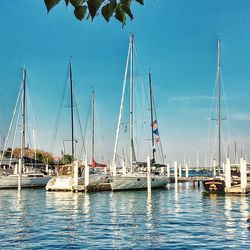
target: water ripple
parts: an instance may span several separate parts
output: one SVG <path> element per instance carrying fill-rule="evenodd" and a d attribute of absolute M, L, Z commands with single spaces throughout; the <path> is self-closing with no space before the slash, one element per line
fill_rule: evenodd
<path fill-rule="evenodd" d="M 137 192 L 122 192 L 116 193 L 108 192 L 84 194 L 80 193 L 47 192 L 43 189 L 23 190 L 19 196 L 16 190 L 0 190 L 0 248 L 11 249 L 122 249 L 215 249 L 235 248 L 240 249 L 247 249 L 250 241 L 250 225 L 247 221 L 249 214 L 249 197 L 205 196 L 200 189 L 194 189 L 186 184 L 180 184 L 178 189 L 170 185 L 168 189 L 153 191 L 150 198 L 145 191 Z"/>

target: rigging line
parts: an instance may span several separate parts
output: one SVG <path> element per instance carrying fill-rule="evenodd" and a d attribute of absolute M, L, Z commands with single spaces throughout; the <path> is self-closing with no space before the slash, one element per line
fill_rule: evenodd
<path fill-rule="evenodd" d="M 34 131 L 35 129 L 36 128 L 38 123 L 37 124 L 37 120 L 35 114 L 33 103 L 30 93 L 29 84 L 27 84 L 27 101 L 29 101 L 30 105 L 29 104 L 30 108 L 31 112 L 30 111 L 31 115 L 31 120 L 33 127 Z M 37 144 L 39 148 L 41 148 L 40 141 L 39 133 L 38 135 L 36 131 L 36 137 L 38 140 Z M 34 150 L 36 150 L 35 145 L 36 147 L 34 140 L 33 143 Z M 29 78 L 26 79 L 29 81 Z"/>
<path fill-rule="evenodd" d="M 13 153 L 16 140 L 17 133 L 20 117 L 20 116 L 22 112 L 21 109 L 22 111 L 22 107 L 23 106 L 19 105 L 19 110 L 16 123 L 14 136 L 12 145 L 11 150 L 12 148 L 11 153 L 11 155 L 9 163 L 10 167 L 12 162 L 13 157 Z M 20 159 L 20 154 L 19 157 Z"/>
<path fill-rule="evenodd" d="M 138 156 L 139 154 L 140 147 L 139 149 L 138 145 L 140 145 L 141 141 L 141 139 L 143 131 L 142 127 L 143 129 L 144 114 L 141 103 L 140 104 L 140 100 L 137 89 L 135 87 L 134 96 L 135 96 L 137 105 L 134 105 L 139 108 L 134 110 L 137 111 L 133 113 L 135 113 L 135 116 L 139 113 L 141 117 L 140 117 L 142 121 L 141 123 L 140 121 L 141 125 L 139 130 L 139 126 L 136 121 L 136 124 L 135 122 L 136 131 L 138 132 L 136 137 L 135 138 L 135 142 L 137 142 L 137 154 Z M 139 88 L 139 83 L 138 85 L 139 80 L 137 83 L 138 84 L 133 84 L 135 85 Z M 140 90 L 139 92 L 141 92 Z"/>
<path fill-rule="evenodd" d="M 26 127 L 25 129 L 27 130 L 28 138 L 28 143 L 30 143 L 30 144 L 29 148 L 31 146 L 32 148 L 32 143 L 31 143 L 32 141 L 30 136 L 29 125 L 29 119 L 30 115 L 29 117 L 30 112 L 27 112 L 28 104 L 32 105 L 31 100 L 31 98 L 28 87 L 28 83 L 26 80 L 26 88 L 27 98 L 26 113 Z M 32 114 L 31 115 L 31 121 L 32 119 Z M 32 109 L 31 108 L 31 113 L 32 113 Z M 29 100 L 29 103 L 28 102 Z"/>
<path fill-rule="evenodd" d="M 87 119 L 85 125 L 85 129 L 83 135 L 83 141 L 82 146 L 80 150 L 80 153 L 81 155 L 86 154 L 86 149 L 84 141 L 86 140 L 86 134 L 88 126 L 90 116 L 91 110 L 91 100 L 90 98 L 90 103 L 89 105 Z"/>
<path fill-rule="evenodd" d="M 85 143 L 85 136 L 84 138 L 83 133 L 82 126 L 80 118 L 79 111 L 77 103 L 78 103 L 76 97 L 75 85 L 74 87 L 73 85 L 73 90 L 74 94 L 73 95 L 75 103 L 77 116 L 80 130 L 81 137 L 83 144 L 82 142 L 84 153 L 85 154 L 86 154 Z"/>
<path fill-rule="evenodd" d="M 211 153 L 210 149 L 211 145 L 211 127 L 212 113 L 214 105 L 215 96 L 217 88 L 217 77 L 218 73 L 216 73 L 216 78 L 214 82 L 214 86 L 213 95 L 211 100 L 209 117 L 208 134 L 208 157 L 210 157 L 210 153 Z M 211 160 L 213 157 L 212 155 Z"/>
<path fill-rule="evenodd" d="M 228 105 L 227 98 L 225 90 L 225 86 L 223 81 L 222 74 L 221 77 L 222 89 L 224 100 L 226 112 L 226 119 L 228 122 L 226 123 L 227 125 L 228 138 L 231 133 L 231 128 L 230 124 L 229 120 L 230 122 L 229 110 Z"/>
<path fill-rule="evenodd" d="M 142 86 L 142 90 L 145 90 L 140 92 L 142 93 L 147 93 L 143 95 L 142 96 L 142 100 L 143 101 L 139 102 L 141 99 L 138 94 L 137 90 L 136 88 L 135 94 L 137 98 L 137 102 L 140 109 L 141 107 L 142 112 L 139 112 L 141 115 L 142 122 L 139 134 L 138 142 L 139 146 L 140 144 L 142 140 L 142 135 L 143 133 L 145 139 L 146 137 L 146 130 L 144 124 L 146 117 L 145 111 L 146 109 L 148 98 L 147 91 L 145 91 L 146 89 L 144 80 L 142 77 L 138 77 L 140 76 L 139 68 L 140 70 L 140 64 L 136 47 L 134 45 L 134 53 L 135 57 L 134 59 L 134 63 L 136 66 L 136 73 L 138 81 L 137 87 L 138 86 Z M 149 143 L 147 143 L 148 149 L 145 146 L 144 149 L 147 156 L 149 151 L 150 153 L 150 148 Z M 140 149 L 138 146 L 137 155 Z M 143 142 L 141 143 L 145 144 L 145 142 Z"/>
<path fill-rule="evenodd" d="M 69 69 L 68 67 L 66 74 L 64 82 L 63 90 L 62 93 L 59 105 L 59 107 L 56 119 L 55 126 L 53 131 L 51 144 L 50 147 L 50 152 L 53 152 L 55 142 L 56 138 L 59 125 L 60 117 L 61 117 L 62 109 L 63 105 L 66 92 L 67 87 L 67 83 L 69 74 Z"/>
<path fill-rule="evenodd" d="M 164 164 L 165 164 L 165 160 L 163 150 L 161 136 L 160 137 L 160 142 L 159 140 L 160 146 L 160 153 L 159 155 L 163 163 Z M 159 135 L 160 135 L 159 123 L 156 110 L 155 104 L 154 97 L 152 97 L 154 112 L 155 118 L 157 122 Z"/>
<path fill-rule="evenodd" d="M 23 83 L 22 81 L 20 88 L 17 99 L 14 110 L 11 121 L 9 129 L 7 135 L 4 146 L 3 151 L 3 153 L 1 157 L 1 163 L 2 165 L 3 156 L 4 158 L 4 153 L 6 150 L 7 145 L 9 138 L 10 134 L 13 124 L 14 119 L 16 112 L 18 104 L 20 101 L 20 99 L 23 87 Z"/>
<path fill-rule="evenodd" d="M 104 141 L 104 135 L 102 127 L 100 121 L 99 110 L 98 106 L 98 102 L 95 101 L 95 108 L 97 116 L 97 122 L 99 126 L 102 138 L 101 137 L 102 141 L 102 146 L 104 149 L 106 160 L 108 160 L 108 156 L 107 147 L 105 147 L 104 143 L 105 139 Z M 109 153 L 111 153 L 110 151 Z"/>

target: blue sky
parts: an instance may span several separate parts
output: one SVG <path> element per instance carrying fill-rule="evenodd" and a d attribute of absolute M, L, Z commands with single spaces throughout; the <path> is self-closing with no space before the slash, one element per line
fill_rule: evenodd
<path fill-rule="evenodd" d="M 48 14 L 43 1 L 26 0 L 22 1 L 13 0 L 2 3 L 0 11 L 1 28 L 0 33 L 0 95 L 2 106 L 0 113 L 1 120 L 0 129 L 1 136 L 5 136 L 21 82 L 21 71 L 23 64 L 28 68 L 29 87 L 38 125 L 37 128 L 43 149 L 49 150 L 60 99 L 70 57 L 72 56 L 73 73 L 80 114 L 84 123 L 90 99 L 91 85 L 95 88 L 98 112 L 104 139 L 105 150 L 109 156 L 113 149 L 119 109 L 124 72 L 130 32 L 135 33 L 135 42 L 140 63 L 140 72 L 147 80 L 147 71 L 151 68 L 155 100 L 164 152 L 171 163 L 174 158 L 180 161 L 185 157 L 193 162 L 196 160 L 196 152 L 199 147 L 200 161 L 203 165 L 205 155 L 208 150 L 208 134 L 210 109 L 217 69 L 217 37 L 219 32 L 221 37 L 221 54 L 222 74 L 230 120 L 224 123 L 223 131 L 232 152 L 235 139 L 239 149 L 243 148 L 245 155 L 249 155 L 250 143 L 249 139 L 250 111 L 250 18 L 249 14 L 250 4 L 249 0 L 185 0 L 146 0 L 144 7 L 133 3 L 134 21 L 128 21 L 123 29 L 118 21 L 112 20 L 108 25 L 100 15 L 93 22 L 87 21 L 80 22 L 74 18 L 72 8 L 65 8 L 63 1 Z M 67 121 L 65 117 L 61 131 L 67 139 Z M 58 143 L 54 153 L 60 152 L 62 143 Z M 226 132 L 227 126 L 231 129 Z"/>

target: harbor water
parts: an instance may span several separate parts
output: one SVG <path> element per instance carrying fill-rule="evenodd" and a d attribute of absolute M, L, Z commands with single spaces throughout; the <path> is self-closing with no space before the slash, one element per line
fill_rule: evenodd
<path fill-rule="evenodd" d="M 169 184 L 168 189 L 153 190 L 150 197 L 146 191 L 84 193 L 58 192 L 47 192 L 43 189 L 23 189 L 20 194 L 15 190 L 0 190 L 0 249 L 229 249 L 249 249 L 250 239 L 250 224 L 247 220 L 250 215 L 250 197 L 232 196 L 204 195 L 201 189 L 194 189 L 191 183 L 180 183 L 177 188 L 176 184 Z"/>

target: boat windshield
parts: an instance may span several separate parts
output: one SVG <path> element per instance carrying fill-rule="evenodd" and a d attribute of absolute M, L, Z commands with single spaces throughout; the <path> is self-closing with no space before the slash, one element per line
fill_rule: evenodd
<path fill-rule="evenodd" d="M 59 175 L 71 175 L 73 173 L 73 169 L 72 166 L 71 166 L 65 165 L 67 166 L 60 166 L 59 172 L 58 170 Z"/>

